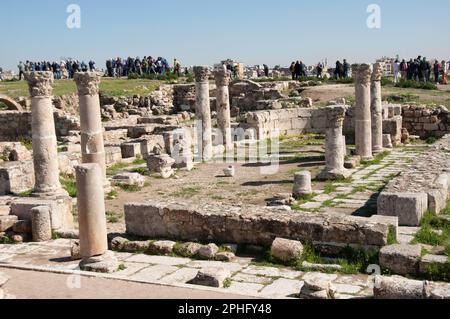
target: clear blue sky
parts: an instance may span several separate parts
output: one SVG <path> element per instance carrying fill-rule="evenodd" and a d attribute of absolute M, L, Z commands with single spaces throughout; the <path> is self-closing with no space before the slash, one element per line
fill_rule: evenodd
<path fill-rule="evenodd" d="M 176 56 L 186 65 L 202 64 L 211 65 L 223 59 L 233 58 L 250 65 L 265 63 L 287 65 L 293 60 L 302 59 L 308 64 L 316 63 L 327 57 L 332 64 L 337 59 L 347 58 L 351 62 L 370 62 L 378 57 L 399 55 L 406 58 L 422 55 L 431 58 L 450 59 L 450 46 L 448 36 L 450 29 L 450 1 L 444 0 L 264 0 L 94 0 L 0 0 L 0 33 L 1 37 L 0 64 L 4 69 L 15 69 L 19 60 L 58 59 L 62 57 L 73 57 L 82 60 L 95 59 L 98 67 L 104 67 L 104 61 L 107 57 L 120 56 L 164 56 L 171 62 Z M 381 6 L 382 28 L 377 30 L 367 28 L 367 5 L 375 3 Z M 66 9 L 70 3 L 81 5 L 81 29 L 68 29 L 66 25 L 67 14 Z"/>

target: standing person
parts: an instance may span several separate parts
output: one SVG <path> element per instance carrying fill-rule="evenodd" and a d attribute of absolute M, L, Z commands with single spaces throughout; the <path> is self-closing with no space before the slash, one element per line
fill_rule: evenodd
<path fill-rule="evenodd" d="M 89 63 L 89 68 L 90 72 L 93 72 L 95 69 L 95 62 L 92 60 L 90 60 Z"/>
<path fill-rule="evenodd" d="M 269 77 L 269 69 L 268 65 L 264 64 L 263 63 L 265 77 Z"/>
<path fill-rule="evenodd" d="M 400 64 L 400 68 L 401 78 L 406 79 L 408 78 L 408 65 L 405 60 L 404 58 Z"/>
<path fill-rule="evenodd" d="M 441 63 L 441 84 L 445 85 L 449 84 L 447 82 L 447 70 L 448 72 L 447 64 L 445 60 L 444 59 Z"/>
<path fill-rule="evenodd" d="M 317 78 L 322 78 L 323 66 L 321 63 L 319 63 L 316 68 L 317 74 Z"/>
<path fill-rule="evenodd" d="M 123 76 L 123 68 L 122 59 L 119 57 L 117 57 L 116 62 L 116 77 L 119 78 Z"/>
<path fill-rule="evenodd" d="M 350 65 L 345 58 L 343 61 L 343 76 L 344 78 L 348 78 L 349 77 Z"/>
<path fill-rule="evenodd" d="M 174 74 L 176 74 L 179 78 L 181 75 L 181 65 L 180 61 L 178 61 L 175 57 L 174 62 Z"/>
<path fill-rule="evenodd" d="M 426 58 L 422 58 L 424 59 L 419 60 L 419 80 L 422 82 L 426 82 L 427 78 L 427 65 Z"/>
<path fill-rule="evenodd" d="M 296 64 L 295 62 L 292 62 L 290 67 L 290 71 L 292 75 L 292 80 L 295 80 L 295 74 L 296 76 L 295 72 Z"/>
<path fill-rule="evenodd" d="M 439 84 L 440 82 L 441 65 L 439 64 L 438 60 L 436 60 L 433 66 L 433 69 L 435 81 L 436 84 Z"/>
<path fill-rule="evenodd" d="M 430 61 L 426 61 L 426 80 L 427 82 L 431 82 L 432 65 L 431 65 Z"/>
<path fill-rule="evenodd" d="M 411 58 L 407 64 L 407 78 L 408 80 L 412 80 L 414 75 L 414 62 Z"/>
<path fill-rule="evenodd" d="M 112 59 L 108 59 L 106 62 L 106 65 L 108 77 L 113 77 Z"/>
<path fill-rule="evenodd" d="M 342 65 L 340 61 L 337 61 L 335 67 L 335 69 L 334 74 L 336 79 L 340 79 L 342 76 L 343 69 Z"/>
<path fill-rule="evenodd" d="M 24 76 L 24 70 L 25 66 L 21 60 L 18 65 L 19 73 L 19 80 L 22 80 L 22 76 Z"/>
<path fill-rule="evenodd" d="M 399 83 L 400 65 L 399 61 L 397 58 L 393 64 L 394 79 L 394 83 L 396 84 Z"/>
<path fill-rule="evenodd" d="M 302 73 L 302 66 L 300 62 L 298 60 L 295 65 L 295 79 L 299 79 L 301 77 Z"/>

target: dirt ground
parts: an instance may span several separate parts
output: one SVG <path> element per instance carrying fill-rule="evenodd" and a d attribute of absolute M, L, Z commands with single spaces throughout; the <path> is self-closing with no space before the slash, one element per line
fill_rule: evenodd
<path fill-rule="evenodd" d="M 294 173 L 307 167 L 312 173 L 313 177 L 320 172 L 324 164 L 324 150 L 322 144 L 297 148 L 293 148 L 283 153 L 275 174 L 265 175 L 261 170 L 265 167 L 260 164 L 239 162 L 232 164 L 236 170 L 235 178 L 224 177 L 223 170 L 231 164 L 223 163 L 207 163 L 197 164 L 195 169 L 191 171 L 178 171 L 175 177 L 166 180 L 152 176 L 147 177 L 147 186 L 137 192 L 131 192 L 119 191 L 116 199 L 106 201 L 106 209 L 109 215 L 115 216 L 120 220 L 108 223 L 109 232 L 121 232 L 125 231 L 123 218 L 124 212 L 124 204 L 131 202 L 143 202 L 147 200 L 163 200 L 168 199 L 183 202 L 202 202 L 232 204 L 251 204 L 265 206 L 267 200 L 279 193 L 291 193 L 292 191 Z"/>

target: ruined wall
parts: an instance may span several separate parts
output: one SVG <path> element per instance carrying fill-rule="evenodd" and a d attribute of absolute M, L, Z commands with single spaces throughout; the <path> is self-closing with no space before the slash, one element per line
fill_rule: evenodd
<path fill-rule="evenodd" d="M 213 204 L 202 204 L 194 205 L 152 201 L 144 203 L 131 203 L 125 205 L 125 215 L 127 234 L 155 238 L 167 238 L 188 241 L 213 241 L 228 243 L 270 245 L 276 237 L 297 240 L 333 244 L 372 246 L 383 246 L 387 244 L 387 238 L 391 222 L 383 221 L 378 218 L 367 218 L 342 215 L 310 214 L 298 212 L 283 211 L 261 206 L 246 206 L 242 207 Z"/>
<path fill-rule="evenodd" d="M 442 137 L 450 132 L 450 112 L 444 107 L 429 108 L 423 105 L 402 105 L 403 117 L 403 127 L 406 128 L 411 135 L 416 135 L 425 138 L 429 136 Z"/>
<path fill-rule="evenodd" d="M 20 141 L 21 138 L 31 139 L 31 112 L 27 111 L 2 111 L 0 114 L 0 141 Z M 79 120 L 76 118 L 67 114 L 62 114 L 58 112 L 54 112 L 56 134 L 59 137 L 68 135 L 69 131 L 79 130 Z"/>

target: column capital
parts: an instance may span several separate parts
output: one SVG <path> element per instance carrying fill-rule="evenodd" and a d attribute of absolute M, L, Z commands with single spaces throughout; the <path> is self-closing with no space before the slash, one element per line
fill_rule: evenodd
<path fill-rule="evenodd" d="M 38 72 L 29 72 L 25 73 L 25 77 L 28 83 L 29 88 L 29 92 L 32 97 L 51 97 L 53 94 L 53 87 L 52 87 L 54 80 L 53 73 L 49 71 L 40 71 Z"/>
<path fill-rule="evenodd" d="M 337 128 L 342 127 L 345 117 L 346 111 L 346 107 L 345 107 L 341 105 L 337 105 L 335 106 L 330 106 L 325 108 L 326 112 L 327 124 L 327 128 Z"/>
<path fill-rule="evenodd" d="M 372 81 L 381 81 L 381 80 L 383 73 L 383 64 L 378 62 L 376 63 L 374 63 L 373 66 Z"/>
<path fill-rule="evenodd" d="M 225 70 L 220 70 L 214 71 L 214 75 L 216 84 L 218 86 L 229 86 L 231 77 L 231 75 L 229 71 L 224 69 Z"/>
<path fill-rule="evenodd" d="M 367 64 L 353 64 L 352 67 L 353 76 L 356 84 L 366 84 L 370 83 L 371 79 L 372 71 L 372 66 Z"/>
<path fill-rule="evenodd" d="M 205 66 L 194 66 L 193 71 L 194 71 L 195 79 L 196 82 L 204 82 L 208 81 L 209 76 L 210 72 L 209 73 L 209 68 Z"/>
<path fill-rule="evenodd" d="M 95 95 L 99 94 L 99 87 L 101 75 L 99 73 L 95 72 L 77 72 L 74 76 L 75 81 L 80 95 Z"/>

